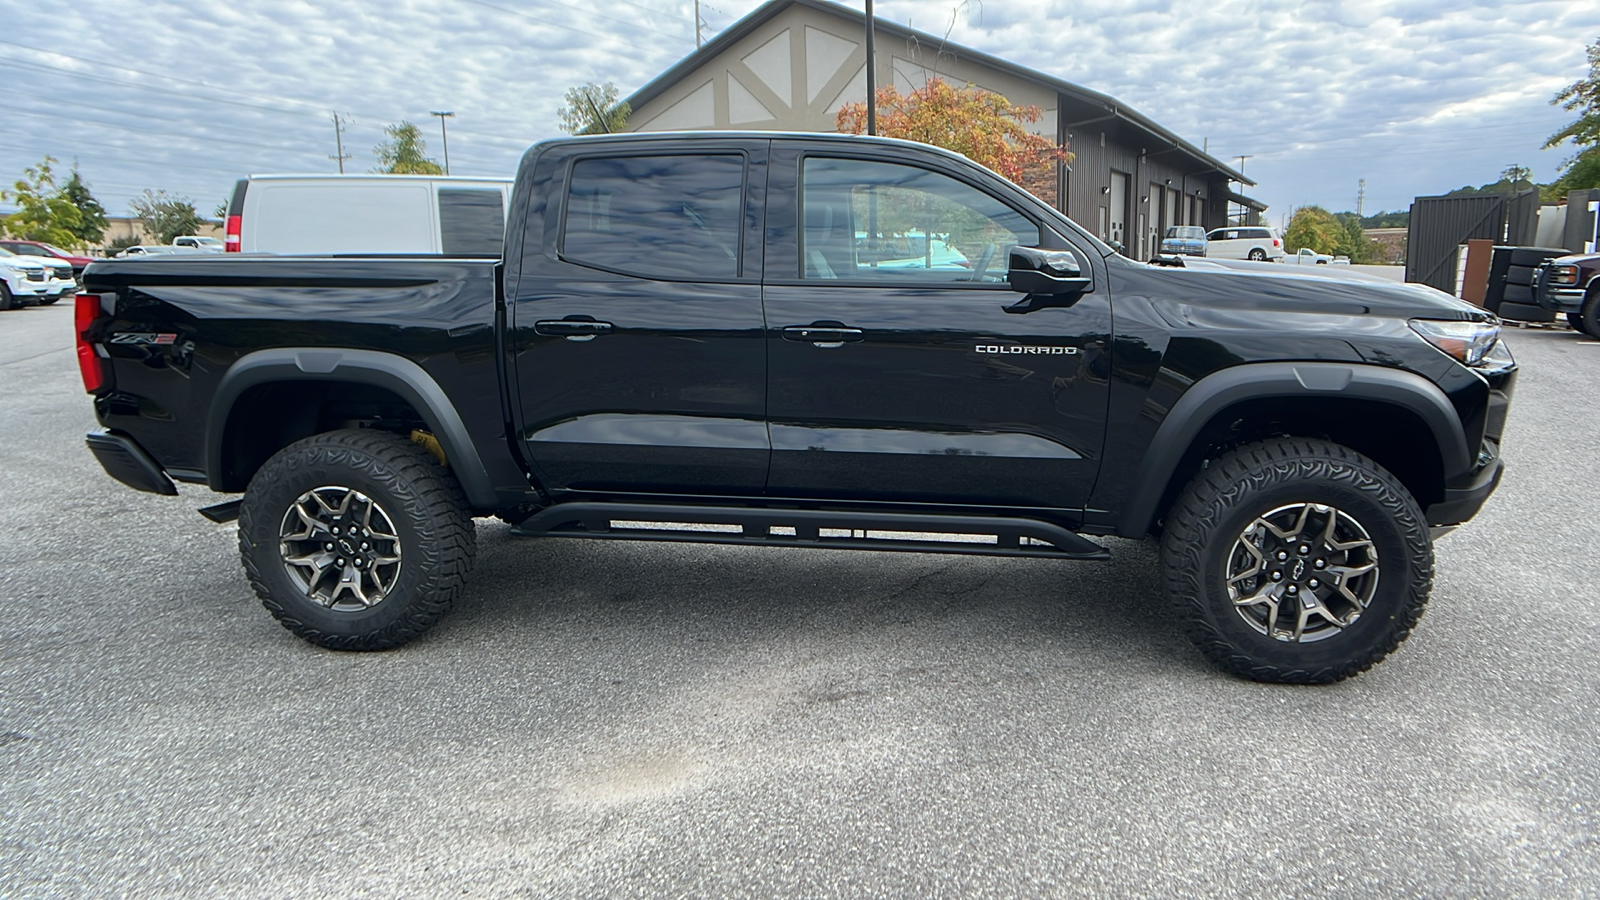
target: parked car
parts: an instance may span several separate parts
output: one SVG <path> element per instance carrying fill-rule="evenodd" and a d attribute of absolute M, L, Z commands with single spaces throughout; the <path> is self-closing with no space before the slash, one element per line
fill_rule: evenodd
<path fill-rule="evenodd" d="M 89 263 L 94 262 L 93 258 L 76 255 L 48 243 L 11 239 L 0 240 L 0 248 L 9 250 L 16 254 L 36 256 L 42 258 L 63 260 L 71 266 L 75 277 L 81 276 L 83 270 Z"/>
<path fill-rule="evenodd" d="M 189 248 L 212 252 L 224 252 L 225 246 L 222 240 L 215 237 L 188 235 L 175 237 L 171 242 L 172 246 Z"/>
<path fill-rule="evenodd" d="M 0 309 L 13 309 L 30 305 L 50 305 L 75 292 L 77 284 L 69 264 L 58 258 L 17 254 L 0 247 L 0 303 Z"/>
<path fill-rule="evenodd" d="M 435 254 L 460 257 L 492 257 L 500 254 L 512 181 L 508 179 L 430 176 L 348 175 L 255 175 L 237 182 L 227 211 L 225 246 L 229 252 L 260 252 L 280 254 Z"/>
<path fill-rule="evenodd" d="M 1158 267 L 1124 258 L 1037 198 L 964 157 L 925 144 L 858 136 L 636 133 L 540 142 L 521 161 L 502 256 L 492 259 L 189 256 L 99 262 L 89 268 L 76 315 L 79 368 L 101 427 L 87 442 L 108 474 L 137 489 L 175 496 L 174 478 L 244 495 L 205 510 L 216 521 L 235 519 L 245 576 L 272 615 L 302 638 L 333 649 L 370 650 L 399 646 L 434 625 L 460 594 L 474 556 L 474 515 L 509 519 L 515 537 L 703 541 L 801 548 L 845 548 L 1097 560 L 1109 555 L 1091 536 L 1160 537 L 1160 576 L 1172 616 L 1219 667 L 1246 678 L 1299 683 L 1331 682 L 1368 669 L 1407 638 L 1427 602 L 1435 566 L 1431 534 L 1474 517 L 1504 473 L 1499 449 L 1517 373 L 1493 315 L 1426 286 L 1367 282 L 1230 260 Z M 929 253 L 860 199 L 893 197 L 887 209 L 916 210 L 921 236 L 949 235 L 967 265 Z M 892 238 L 895 266 L 859 254 Z"/>
<path fill-rule="evenodd" d="M 1169 226 L 1161 243 L 1160 252 L 1165 255 L 1179 255 L 1201 257 L 1206 256 L 1207 236 L 1203 226 Z"/>
<path fill-rule="evenodd" d="M 1286 256 L 1282 241 L 1270 227 L 1254 226 L 1231 226 L 1213 230 L 1207 235 L 1206 256 L 1211 257 L 1254 260 L 1259 261 L 1280 261 Z"/>
<path fill-rule="evenodd" d="M 1600 340 L 1600 253 L 1566 255 L 1549 260 L 1539 267 L 1535 280 L 1535 297 L 1538 307 L 1564 314 L 1572 328 Z"/>

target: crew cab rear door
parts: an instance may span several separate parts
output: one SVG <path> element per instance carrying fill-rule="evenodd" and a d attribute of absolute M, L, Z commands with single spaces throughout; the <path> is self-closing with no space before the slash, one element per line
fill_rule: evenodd
<path fill-rule="evenodd" d="M 774 448 L 768 495 L 1076 509 L 1085 504 L 1099 467 L 1108 394 L 1110 310 L 1099 258 L 1056 233 L 1005 182 L 940 156 L 830 142 L 774 141 L 769 178 L 768 240 L 765 293 L 769 355 L 768 419 Z M 1042 245 L 1073 251 L 1096 286 L 1059 304 L 1029 306 L 1005 281 L 1010 248 Z"/>
<path fill-rule="evenodd" d="M 557 145 L 539 160 L 521 264 L 508 298 L 518 433 L 545 488 L 587 492 L 759 494 L 766 478 L 770 450 L 764 420 L 766 383 L 760 277 L 762 266 L 761 217 L 768 141 L 728 139 L 669 140 Z"/>

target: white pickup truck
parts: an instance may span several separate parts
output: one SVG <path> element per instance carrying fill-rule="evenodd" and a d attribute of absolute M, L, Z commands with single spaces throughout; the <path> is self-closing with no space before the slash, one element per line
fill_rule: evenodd
<path fill-rule="evenodd" d="M 1282 261 L 1287 264 L 1312 265 L 1332 264 L 1337 265 L 1349 265 L 1349 258 L 1342 256 L 1335 256 L 1319 253 L 1309 248 L 1301 248 L 1296 253 L 1288 255 Z"/>

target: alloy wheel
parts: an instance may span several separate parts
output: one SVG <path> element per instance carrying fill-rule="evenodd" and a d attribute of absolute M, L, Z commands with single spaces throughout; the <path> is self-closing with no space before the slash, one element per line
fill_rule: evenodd
<path fill-rule="evenodd" d="M 1246 526 L 1229 552 L 1226 587 L 1235 612 L 1254 630 L 1279 641 L 1302 643 L 1335 637 L 1356 622 L 1373 600 L 1379 579 L 1378 553 L 1371 537 L 1356 519 L 1336 508 L 1313 502 L 1284 505 L 1256 517 Z"/>

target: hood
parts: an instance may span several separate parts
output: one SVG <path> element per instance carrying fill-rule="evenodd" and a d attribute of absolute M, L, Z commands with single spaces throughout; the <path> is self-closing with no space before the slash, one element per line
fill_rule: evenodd
<path fill-rule="evenodd" d="M 48 269 L 60 264 L 65 264 L 65 261 L 20 254 L 0 258 L 0 265 L 7 265 L 14 268 L 41 268 Z"/>
<path fill-rule="evenodd" d="M 1282 264 L 1227 260 L 1184 260 L 1183 276 L 1217 280 L 1210 287 L 1231 294 L 1253 294 L 1274 307 L 1315 304 L 1318 311 L 1338 310 L 1350 314 L 1376 314 L 1407 318 L 1415 317 L 1491 321 L 1494 314 L 1426 285 L 1398 281 L 1344 266 L 1286 267 Z"/>

